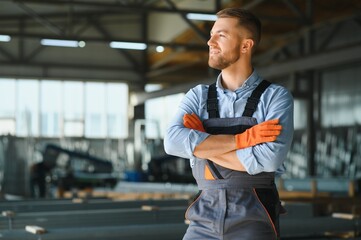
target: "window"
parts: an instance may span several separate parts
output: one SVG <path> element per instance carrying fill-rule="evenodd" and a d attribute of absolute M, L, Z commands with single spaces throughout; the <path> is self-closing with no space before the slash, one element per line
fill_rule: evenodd
<path fill-rule="evenodd" d="M 15 123 L 16 101 L 16 96 L 15 98 L 16 88 L 15 81 L 12 79 L 0 79 L 0 95 L 3 100 L 4 101 L 0 101 L 0 135 L 3 134 L 10 134 L 14 135 L 15 133 Z"/>
<path fill-rule="evenodd" d="M 75 136 L 79 137 L 84 136 L 84 83 L 80 82 L 64 82 L 63 94 L 64 102 L 63 110 L 64 114 L 63 123 L 63 134 L 66 136 Z"/>
<path fill-rule="evenodd" d="M 85 88 L 85 113 L 86 111 L 85 119 L 86 123 L 85 128 L 85 136 L 88 137 L 102 137 L 102 138 L 106 137 L 106 115 L 105 92 L 105 85 L 101 83 L 86 83 Z"/>
<path fill-rule="evenodd" d="M 16 101 L 17 107 L 16 105 L 17 110 L 16 117 L 16 134 L 22 136 L 39 136 L 39 81 L 29 80 L 17 80 L 17 97 Z"/>
<path fill-rule="evenodd" d="M 40 135 L 49 137 L 60 136 L 61 130 L 60 126 L 62 110 L 62 82 L 58 81 L 41 81 L 40 100 L 40 110 L 41 116 L 40 121 L 41 131 Z"/>
<path fill-rule="evenodd" d="M 350 67 L 339 69 L 337 68 L 326 71 L 322 74 L 322 96 L 321 103 L 322 127 L 351 126 L 360 124 L 361 122 L 360 102 L 361 98 L 360 96 L 361 84 L 360 78 L 361 74 L 361 68 L 350 66 Z M 361 66 L 358 63 L 357 66 Z"/>
<path fill-rule="evenodd" d="M 157 127 L 146 127 L 146 138 L 156 138 L 160 137 L 163 138 L 165 134 L 168 125 L 171 120 L 175 114 L 178 106 L 182 99 L 185 94 L 181 93 L 180 94 L 176 94 L 158 98 L 151 99 L 145 102 L 145 113 L 146 119 L 158 124 L 160 129 L 160 136 L 158 136 Z"/>
<path fill-rule="evenodd" d="M 0 102 L 0 135 L 5 134 L 9 134 L 26 137 L 30 136 L 59 137 L 90 137 L 103 138 L 107 137 L 112 138 L 126 138 L 128 135 L 128 85 L 120 83 L 87 83 L 72 81 L 27 80 L 5 79 L 0 79 L 0 96 L 7 101 Z"/>
<path fill-rule="evenodd" d="M 107 131 L 106 135 L 109 137 L 116 137 L 118 136 L 126 138 L 128 135 L 128 89 L 127 85 L 123 84 L 107 84 L 106 92 L 107 118 Z"/>
<path fill-rule="evenodd" d="M 304 113 L 307 113 L 307 104 L 306 100 L 302 100 L 296 99 L 294 101 L 294 126 L 295 130 L 304 129 L 308 128 L 307 127 L 307 114 Z"/>

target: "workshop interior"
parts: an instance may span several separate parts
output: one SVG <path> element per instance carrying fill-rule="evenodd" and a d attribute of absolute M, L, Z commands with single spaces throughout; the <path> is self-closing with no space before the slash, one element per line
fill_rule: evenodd
<path fill-rule="evenodd" d="M 361 2 L 356 0 L 100 0 L 0 0 L 0 212 L 0 240 L 38 239 L 49 240 L 181 239 L 189 224 L 184 214 L 198 192 L 189 159 L 168 155 L 164 149 L 164 138 L 168 127 L 187 91 L 199 84 L 211 84 L 216 81 L 219 71 L 208 67 L 209 48 L 207 42 L 218 11 L 230 7 L 244 8 L 255 14 L 262 23 L 262 39 L 253 56 L 253 65 L 262 77 L 289 90 L 294 99 L 294 129 L 293 140 L 285 162 L 286 172 L 275 179 L 281 203 L 288 213 L 280 216 L 280 231 L 284 240 L 299 239 L 361 239 Z"/>

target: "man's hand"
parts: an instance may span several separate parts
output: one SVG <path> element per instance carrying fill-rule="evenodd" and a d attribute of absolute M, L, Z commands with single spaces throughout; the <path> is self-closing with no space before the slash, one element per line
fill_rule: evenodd
<path fill-rule="evenodd" d="M 256 125 L 246 130 L 245 132 L 235 135 L 236 149 L 241 149 L 254 146 L 261 143 L 270 142 L 275 141 L 281 132 L 282 127 L 279 123 L 279 119 L 275 119 L 266 121 Z M 185 127 L 199 131 L 206 132 L 203 126 L 202 122 L 199 118 L 195 113 L 190 114 L 186 113 L 183 117 L 183 123 Z"/>
<path fill-rule="evenodd" d="M 248 129 L 244 132 L 240 134 L 235 135 L 235 137 L 237 149 L 243 149 L 241 148 L 251 147 L 261 143 L 270 142 L 275 141 L 281 132 L 282 126 L 278 124 L 280 123 L 278 119 L 274 119 L 272 120 L 266 121 L 256 125 Z"/>
<path fill-rule="evenodd" d="M 203 126 L 202 122 L 199 118 L 195 113 L 190 114 L 186 113 L 183 117 L 183 123 L 185 127 L 196 130 L 203 132 L 206 132 Z"/>

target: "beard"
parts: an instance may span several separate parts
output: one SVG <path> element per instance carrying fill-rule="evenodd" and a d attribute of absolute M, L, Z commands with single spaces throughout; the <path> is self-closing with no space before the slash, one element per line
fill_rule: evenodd
<path fill-rule="evenodd" d="M 228 67 L 234 63 L 239 60 L 239 54 L 229 54 L 226 58 L 223 54 L 219 53 L 217 54 L 209 55 L 208 64 L 210 67 L 218 70 L 222 70 Z"/>

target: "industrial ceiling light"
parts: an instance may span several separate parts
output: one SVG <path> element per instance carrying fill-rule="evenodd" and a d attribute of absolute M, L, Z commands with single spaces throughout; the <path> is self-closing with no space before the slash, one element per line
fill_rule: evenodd
<path fill-rule="evenodd" d="M 42 45 L 47 46 L 67 47 L 73 47 L 73 48 L 77 47 L 81 47 L 81 48 L 85 47 L 86 43 L 83 41 L 69 40 L 51 39 L 42 39 L 41 42 Z"/>
<path fill-rule="evenodd" d="M 121 42 L 113 41 L 109 44 L 111 48 L 125 49 L 136 50 L 145 50 L 147 48 L 147 44 L 143 43 L 127 42 Z"/>
<path fill-rule="evenodd" d="M 9 42 L 11 39 L 12 38 L 8 35 L 0 35 L 0 42 Z"/>
<path fill-rule="evenodd" d="M 164 50 L 165 50 L 163 46 L 158 46 L 157 45 L 156 50 L 158 53 L 164 52 Z"/>
<path fill-rule="evenodd" d="M 188 19 L 193 20 L 211 21 L 215 21 L 217 20 L 217 16 L 213 14 L 204 14 L 192 13 L 188 13 L 186 16 Z"/>

